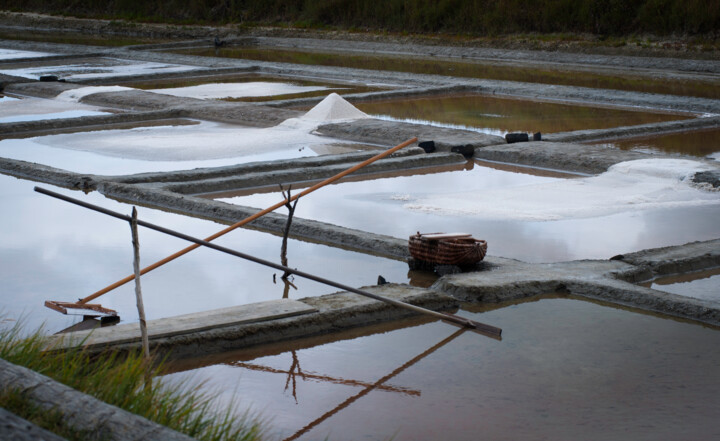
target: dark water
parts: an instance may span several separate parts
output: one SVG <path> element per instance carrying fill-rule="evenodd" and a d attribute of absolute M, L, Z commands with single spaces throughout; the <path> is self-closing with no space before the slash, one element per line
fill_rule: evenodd
<path fill-rule="evenodd" d="M 202 388 L 217 394 L 221 401 L 236 395 L 242 405 L 269 419 L 271 435 L 278 439 L 388 440 L 448 439 L 457 440 L 637 440 L 716 439 L 720 434 L 716 421 L 720 406 L 720 351 L 720 332 L 716 329 L 554 295 L 539 300 L 496 305 L 487 310 L 466 306 L 457 314 L 504 328 L 501 342 L 442 323 L 410 322 L 269 347 L 262 350 L 237 351 L 202 360 L 188 360 L 174 367 L 182 371 L 165 377 L 170 382 L 188 378 L 206 382 Z"/>
<path fill-rule="evenodd" d="M 342 95 L 382 90 L 381 88 L 367 86 L 359 84 L 341 84 L 293 79 L 252 75 L 230 75 L 226 76 L 204 76 L 187 78 L 131 82 L 122 83 L 123 86 L 145 89 L 159 89 L 189 87 L 212 83 L 233 83 L 264 82 L 287 83 L 299 86 L 321 86 L 327 89 L 321 90 L 290 94 L 254 97 L 228 98 L 223 99 L 229 101 L 239 101 L 258 102 L 285 99 L 301 98 L 327 95 L 332 92 Z"/>
<path fill-rule="evenodd" d="M 189 49 L 174 51 L 181 54 L 247 59 L 253 60 L 315 65 L 334 66 L 452 76 L 458 77 L 491 79 L 623 90 L 712 98 L 720 98 L 720 81 L 693 81 L 649 78 L 630 74 L 601 74 L 589 72 L 578 72 L 547 68 L 541 69 L 478 61 L 478 62 L 404 56 L 395 56 L 312 52 L 258 47 L 227 47 L 219 49 L 207 48 Z"/>
<path fill-rule="evenodd" d="M 611 142 L 601 144 L 608 146 L 618 148 L 625 150 L 638 150 L 665 153 L 686 154 L 700 157 L 704 157 L 713 153 L 720 152 L 720 129 L 713 129 L 670 134 L 666 135 L 631 139 Z"/>
<path fill-rule="evenodd" d="M 486 95 L 468 94 L 466 95 L 436 96 L 421 98 L 407 98 L 391 100 L 354 103 L 359 109 L 369 114 L 385 116 L 403 120 L 416 120 L 426 122 L 456 125 L 477 129 L 489 133 L 503 135 L 508 132 L 551 133 L 590 129 L 600 129 L 684 119 L 689 116 L 606 108 L 491 97 Z"/>
<path fill-rule="evenodd" d="M 44 42 L 66 44 L 92 45 L 99 46 L 111 46 L 115 47 L 132 45 L 164 43 L 170 41 L 166 39 L 136 38 L 113 35 L 93 34 L 94 35 L 50 32 L 35 31 L 29 32 L 20 31 L 16 32 L 4 31 L 0 32 L 0 39 L 30 41 Z"/>

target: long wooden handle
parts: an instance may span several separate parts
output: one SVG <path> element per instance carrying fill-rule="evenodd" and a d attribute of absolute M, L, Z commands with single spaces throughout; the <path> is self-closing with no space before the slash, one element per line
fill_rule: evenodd
<path fill-rule="evenodd" d="M 302 192 L 254 214 L 208 237 L 203 240 L 209 242 L 255 220 L 300 197 L 308 194 L 339 179 L 391 154 L 417 141 L 417 138 L 412 138 L 396 146 L 362 162 L 323 181 L 318 183 Z M 133 280 L 136 275 L 132 274 L 78 301 L 78 304 L 84 304 L 97 298 Z M 146 267 L 140 271 L 141 276 L 199 247 L 199 244 L 194 244 Z"/>

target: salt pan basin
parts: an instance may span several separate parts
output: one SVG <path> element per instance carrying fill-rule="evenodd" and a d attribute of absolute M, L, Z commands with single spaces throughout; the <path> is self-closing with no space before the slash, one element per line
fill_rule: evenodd
<path fill-rule="evenodd" d="M 0 48 L 0 60 L 7 60 L 27 58 L 36 58 L 56 55 L 58 54 L 51 53 L 32 51 L 27 51 L 10 49 Z"/>
<path fill-rule="evenodd" d="M 128 215 L 132 206 L 103 197 L 98 191 L 87 194 L 49 186 L 0 174 L 0 198 L 3 202 L 3 214 L 0 219 L 0 328 L 21 321 L 29 332 L 44 323 L 48 332 L 55 332 L 80 320 L 81 316 L 66 316 L 43 306 L 45 300 L 74 301 L 133 273 L 133 254 L 128 223 L 34 192 L 33 187 L 37 185 Z M 336 292 L 335 288 L 297 277 L 291 279 L 294 286 L 286 286 L 281 279 L 282 272 L 202 247 L 142 276 L 142 288 L 146 315 L 149 320 L 287 297 L 294 299 Z M 380 273 L 389 281 L 405 283 L 408 279 L 407 263 L 291 239 L 288 243 L 288 265 L 351 286 L 365 286 L 375 284 Z M 218 239 L 214 243 L 279 263 L 282 237 L 246 229 L 238 229 Z M 138 218 L 201 238 L 207 237 L 228 226 L 209 221 L 138 206 Z M 139 233 L 141 266 L 146 266 L 188 246 L 188 242 L 141 227 Z M 117 311 L 124 323 L 138 321 L 133 281 L 99 298 L 95 302 Z"/>
<path fill-rule="evenodd" d="M 327 90 L 327 87 L 321 86 L 302 86 L 288 83 L 266 82 L 247 82 L 243 83 L 212 83 L 193 86 L 173 88 L 151 89 L 149 91 L 161 94 L 183 97 L 188 97 L 200 99 L 218 99 L 271 96 L 302 93 L 316 91 Z"/>
<path fill-rule="evenodd" d="M 415 232 L 463 231 L 488 241 L 488 254 L 534 262 L 553 262 L 578 259 L 607 258 L 623 253 L 720 237 L 720 192 L 693 187 L 686 178 L 693 173 L 710 168 L 708 164 L 697 161 L 652 159 L 618 164 L 606 173 L 593 177 L 566 179 L 536 176 L 477 166 L 468 170 L 350 182 L 330 186 L 299 202 L 295 215 L 406 239 Z M 261 208 L 274 201 L 266 194 L 220 198 L 230 203 Z"/>
<path fill-rule="evenodd" d="M 130 129 L 109 130 L 52 135 L 23 139 L 8 139 L 0 141 L 0 156 L 15 159 L 38 163 L 76 172 L 109 175 L 167 171 L 207 167 L 223 166 L 249 162 L 296 158 L 317 155 L 315 149 L 325 153 L 329 144 L 333 144 L 333 153 L 355 151 L 351 147 L 334 146 L 344 141 L 314 135 L 295 125 L 281 125 L 270 128 L 249 128 L 211 122 L 200 122 L 196 125 L 141 127 Z"/>
<path fill-rule="evenodd" d="M 163 63 L 135 61 L 110 58 L 98 58 L 72 64 L 49 64 L 31 67 L 4 69 L 0 70 L 1 74 L 16 76 L 35 80 L 44 75 L 54 75 L 70 81 L 136 75 L 142 75 L 162 73 L 183 72 L 198 69 L 194 66 Z"/>
<path fill-rule="evenodd" d="M 32 121 L 52 119 L 69 118 L 107 114 L 108 112 L 104 111 L 97 107 L 78 103 L 66 102 L 48 99 L 36 98 L 28 98 L 20 99 L 9 97 L 4 97 L 0 102 L 0 123 L 6 123 Z"/>

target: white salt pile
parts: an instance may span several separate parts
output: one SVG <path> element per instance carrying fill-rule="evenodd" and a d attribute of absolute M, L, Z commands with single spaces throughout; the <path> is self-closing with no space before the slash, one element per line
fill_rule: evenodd
<path fill-rule="evenodd" d="M 75 89 L 67 90 L 57 95 L 54 99 L 59 101 L 78 102 L 84 97 L 93 94 L 100 93 L 124 91 L 134 89 L 121 86 L 89 86 Z"/>
<path fill-rule="evenodd" d="M 431 195 L 404 206 L 409 209 L 443 215 L 470 216 L 486 219 L 508 219 L 534 221 L 541 221 L 598 217 L 627 212 L 637 212 L 647 210 L 720 204 L 720 192 L 706 191 L 692 186 L 687 178 L 697 172 L 714 169 L 709 165 L 698 161 L 675 159 L 645 159 L 616 164 L 603 174 L 589 178 L 561 180 L 548 183 L 508 188 L 499 188 L 480 191 Z"/>
<path fill-rule="evenodd" d="M 159 89 L 153 89 L 148 91 L 161 94 L 183 97 L 188 97 L 200 99 L 215 99 L 270 96 L 290 94 L 309 92 L 328 89 L 323 86 L 301 86 L 288 83 L 264 82 L 246 82 L 244 83 L 217 83 L 203 84 L 195 86 Z"/>
<path fill-rule="evenodd" d="M 350 120 L 356 119 L 369 118 L 369 116 L 355 107 L 336 93 L 332 93 L 301 117 L 304 120 L 325 122 L 329 121 Z"/>

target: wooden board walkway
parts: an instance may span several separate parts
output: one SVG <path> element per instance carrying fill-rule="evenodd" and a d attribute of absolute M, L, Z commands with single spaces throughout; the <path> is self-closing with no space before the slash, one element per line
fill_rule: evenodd
<path fill-rule="evenodd" d="M 194 313 L 172 317 L 151 320 L 147 322 L 148 333 L 150 341 L 156 339 L 242 324 L 266 321 L 316 312 L 315 308 L 299 301 L 287 299 L 275 300 Z M 141 341 L 139 323 L 130 323 L 119 325 L 67 333 L 53 336 L 48 339 L 48 348 L 61 349 L 77 346 L 93 347 L 98 346 L 110 346 Z"/>

